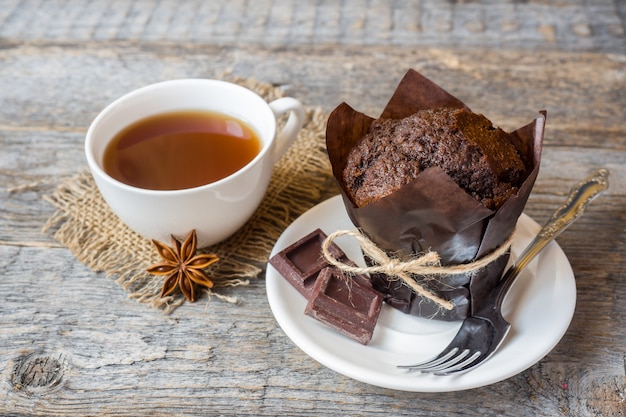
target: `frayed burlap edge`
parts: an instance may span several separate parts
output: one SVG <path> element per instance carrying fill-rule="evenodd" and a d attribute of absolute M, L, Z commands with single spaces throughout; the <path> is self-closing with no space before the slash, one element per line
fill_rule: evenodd
<path fill-rule="evenodd" d="M 206 290 L 208 297 L 215 296 L 228 302 L 237 303 L 239 298 L 219 293 L 222 287 L 247 285 L 250 279 L 258 277 L 263 269 L 275 242 L 285 228 L 298 216 L 320 201 L 324 186 L 331 176 L 329 164 L 324 145 L 327 116 L 319 109 L 307 109 L 307 117 L 304 127 L 297 140 L 275 167 L 265 198 L 251 219 L 234 235 L 225 241 L 202 251 L 218 254 L 220 261 L 206 270 L 216 284 L 212 290 Z M 163 299 L 160 294 L 164 278 L 150 275 L 145 271 L 148 266 L 160 260 L 151 242 L 132 231 L 114 215 L 101 196 L 90 173 L 86 169 L 71 177 L 64 179 L 52 194 L 43 198 L 57 208 L 43 228 L 44 233 L 51 233 L 56 240 L 69 249 L 83 263 L 96 272 L 104 272 L 107 277 L 114 280 L 129 293 L 130 298 L 170 313 L 186 299 L 178 292 Z M 231 79 L 230 81 L 243 85 L 270 101 L 283 96 L 280 89 L 253 79 Z"/>

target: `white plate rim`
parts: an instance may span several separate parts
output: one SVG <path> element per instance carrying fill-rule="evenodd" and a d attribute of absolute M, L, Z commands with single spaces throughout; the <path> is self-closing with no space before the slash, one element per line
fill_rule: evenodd
<path fill-rule="evenodd" d="M 460 322 L 426 322 L 422 319 L 405 315 L 384 304 L 371 344 L 362 345 L 330 329 L 304 314 L 305 300 L 268 262 L 266 272 L 266 291 L 272 313 L 285 334 L 304 352 L 323 365 L 350 378 L 375 386 L 396 390 L 418 392 L 446 392 L 471 389 L 489 385 L 509 378 L 529 368 L 550 352 L 565 334 L 573 317 L 576 301 L 576 286 L 573 272 L 566 256 L 556 242 L 551 242 L 527 268 L 515 283 L 504 303 L 503 312 L 512 323 L 513 329 L 501 348 L 484 365 L 471 372 L 459 375 L 442 377 L 412 374 L 398 369 L 395 365 L 414 363 L 427 359 L 445 347 L 460 326 Z M 272 250 L 270 257 L 300 238 L 319 227 L 328 234 L 340 228 L 354 229 L 347 215 L 341 197 L 337 195 L 315 206 L 303 214 L 284 230 Z M 524 213 L 519 219 L 513 242 L 513 256 L 519 254 L 541 227 Z M 426 352 L 395 352 L 396 346 L 392 344 L 397 338 L 399 342 L 432 340 L 435 347 L 426 347 Z M 421 329 L 425 326 L 429 330 L 424 334 L 411 334 L 405 330 L 395 331 L 393 324 L 407 322 Z M 355 262 L 362 262 L 359 250 L 349 243 L 337 242 Z M 381 325 L 383 315 L 388 325 Z M 516 299 L 519 305 L 512 309 Z"/>

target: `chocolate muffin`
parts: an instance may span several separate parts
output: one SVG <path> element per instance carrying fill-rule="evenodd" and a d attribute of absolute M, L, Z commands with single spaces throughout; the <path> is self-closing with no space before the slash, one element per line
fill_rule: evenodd
<path fill-rule="evenodd" d="M 466 265 L 471 269 L 471 263 L 489 257 L 491 261 L 487 267 L 460 274 L 427 275 L 411 274 L 416 283 L 442 299 L 452 302 L 451 310 L 428 297 L 420 295 L 396 277 L 380 273 L 369 274 L 373 288 L 384 294 L 386 303 L 397 310 L 416 316 L 448 321 L 464 319 L 483 306 L 487 296 L 497 284 L 508 261 L 508 252 L 491 260 L 494 251 L 505 248 L 523 211 L 539 171 L 546 115 L 544 110 L 531 122 L 509 133 L 496 128 L 483 116 L 472 113 L 469 107 L 436 84 L 414 70 L 408 70 L 400 82 L 377 120 L 342 103 L 333 110 L 328 119 L 326 134 L 326 148 L 346 211 L 353 225 L 389 256 L 401 260 L 408 260 L 431 250 L 437 253 L 443 266 Z M 364 256 L 366 264 L 371 265 L 369 257 Z"/>
<path fill-rule="evenodd" d="M 379 119 L 372 122 L 366 135 L 362 137 L 349 154 L 342 173 L 344 185 L 350 197 L 359 208 L 390 194 L 416 178 L 419 173 L 432 166 L 440 167 L 464 190 L 489 209 L 496 210 L 512 195 L 516 193 L 527 176 L 528 171 L 525 162 L 511 141 L 510 134 L 494 126 L 486 117 L 463 108 L 439 108 L 420 111 L 402 119 Z"/>

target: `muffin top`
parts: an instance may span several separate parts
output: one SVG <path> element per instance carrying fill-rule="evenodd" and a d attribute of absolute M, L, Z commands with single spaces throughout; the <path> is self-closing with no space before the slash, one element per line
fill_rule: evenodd
<path fill-rule="evenodd" d="M 487 208 L 496 210 L 512 195 L 516 193 L 526 176 L 527 169 L 520 154 L 511 142 L 511 135 L 496 127 L 484 116 L 465 109 L 440 108 L 420 111 L 403 119 L 379 119 L 372 122 L 367 133 L 350 152 L 342 173 L 342 180 L 346 191 L 357 207 L 363 207 L 396 191 L 416 178 L 421 171 L 434 166 L 440 167 L 464 190 Z"/>

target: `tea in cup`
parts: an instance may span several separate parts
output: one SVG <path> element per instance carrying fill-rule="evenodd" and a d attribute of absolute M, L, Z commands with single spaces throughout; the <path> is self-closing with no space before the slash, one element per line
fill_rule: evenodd
<path fill-rule="evenodd" d="M 184 237 L 192 230 L 196 230 L 199 247 L 215 244 L 232 235 L 250 218 L 262 200 L 270 180 L 273 167 L 295 140 L 304 123 L 304 109 L 301 103 L 290 97 L 280 98 L 268 103 L 249 89 L 225 81 L 202 79 L 182 79 L 153 84 L 128 93 L 107 106 L 94 120 L 87 132 L 85 146 L 87 161 L 97 186 L 106 202 L 123 222 L 145 238 L 168 241 L 170 235 Z M 277 118 L 288 114 L 285 126 L 277 134 Z"/>

